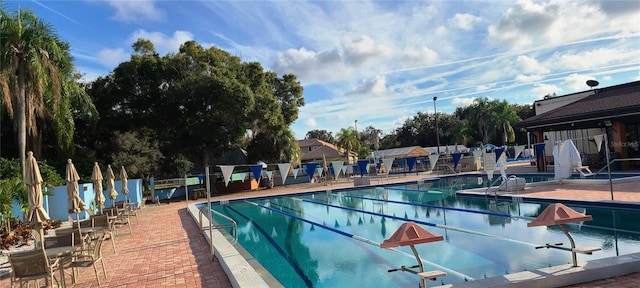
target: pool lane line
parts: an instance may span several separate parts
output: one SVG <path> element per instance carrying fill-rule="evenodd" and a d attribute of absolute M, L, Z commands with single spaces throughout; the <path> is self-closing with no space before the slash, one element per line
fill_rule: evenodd
<path fill-rule="evenodd" d="M 362 213 L 394 219 L 404 221 L 411 221 L 416 223 L 438 228 L 450 230 L 472 234 L 508 241 L 531 246 L 536 247 L 540 245 L 509 238 L 503 236 L 495 235 L 477 231 L 457 227 L 434 223 L 418 220 L 412 220 L 401 217 L 374 212 L 342 206 L 332 204 L 324 203 L 312 200 L 296 198 L 291 199 L 298 199 L 304 202 L 328 206 L 340 209 L 349 210 Z"/>
<path fill-rule="evenodd" d="M 504 213 L 484 211 L 475 210 L 459 208 L 436 205 L 418 203 L 414 203 L 401 201 L 380 199 L 373 198 L 360 196 L 347 195 L 343 195 L 331 194 L 333 195 L 341 197 L 354 198 L 359 199 L 376 201 L 407 205 L 414 206 L 418 206 L 432 208 L 437 208 L 445 210 L 449 210 L 465 212 L 495 216 L 510 218 L 512 217 L 512 215 Z"/>
<path fill-rule="evenodd" d="M 420 193 L 439 194 L 444 194 L 443 192 L 437 191 L 422 190 L 418 189 L 405 188 L 387 187 L 381 187 L 385 190 L 393 190 L 400 191 L 413 192 Z"/>
<path fill-rule="evenodd" d="M 328 230 L 353 239 L 358 241 L 372 245 L 380 248 L 380 243 L 366 238 L 343 231 L 336 229 L 320 223 L 316 222 L 300 217 L 294 215 L 280 210 L 265 206 L 248 200 L 244 200 L 245 202 L 255 206 L 275 212 L 310 224 L 315 225 Z M 429 261 L 421 258 L 423 262 L 439 269 L 445 270 L 450 273 L 456 275 L 461 278 L 471 281 L 475 280 L 475 278 L 452 269 Z M 415 256 L 408 253 L 406 253 L 395 248 L 382 248 L 389 250 L 399 253 L 411 258 L 415 258 Z M 303 200 L 296 198 L 290 198 L 292 199 Z"/>
<path fill-rule="evenodd" d="M 303 270 L 300 267 L 297 262 L 288 255 L 269 234 L 256 222 L 251 219 L 247 216 L 232 207 L 225 205 L 224 208 L 227 208 L 233 211 L 246 220 L 252 222 L 256 228 L 266 239 L 277 251 L 290 265 L 302 279 L 308 287 L 315 287 L 311 280 L 307 277 Z"/>
<path fill-rule="evenodd" d="M 392 267 L 396 265 L 392 263 L 387 259 L 380 255 L 373 253 L 372 249 L 367 249 L 365 244 L 373 245 L 375 246 L 379 246 L 378 243 L 372 243 L 366 242 L 361 239 L 357 240 L 361 242 L 365 242 L 357 246 L 362 248 L 365 253 L 372 259 L 378 259 L 376 263 L 382 264 L 386 264 Z M 272 207 L 276 207 L 282 211 L 285 209 L 297 213 L 304 213 L 297 209 L 280 204 L 270 201 L 267 203 Z M 405 254 L 401 251 L 399 252 L 405 256 L 410 257 L 415 259 L 413 255 Z M 411 281 L 415 278 L 411 277 L 402 277 L 407 280 Z M 318 220 L 322 220 L 314 216 L 306 216 L 312 219 L 312 217 Z M 354 237 L 358 237 L 356 234 Z M 396 284 L 400 282 L 396 281 Z M 367 238 L 363 240 L 368 240 Z M 353 229 L 350 230 L 353 231 Z M 310 220 L 313 221 L 315 220 Z M 374 261 L 376 260 L 371 260 Z"/>

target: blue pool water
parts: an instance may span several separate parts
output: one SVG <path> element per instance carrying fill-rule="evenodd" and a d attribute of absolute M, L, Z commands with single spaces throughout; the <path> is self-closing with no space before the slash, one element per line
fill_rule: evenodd
<path fill-rule="evenodd" d="M 538 245 L 561 242 L 568 246 L 568 239 L 557 226 L 528 228 L 527 224 L 546 208 L 546 204 L 515 202 L 496 202 L 491 199 L 456 197 L 454 190 L 486 186 L 487 180 L 479 176 L 443 178 L 432 182 L 401 184 L 318 192 L 284 196 L 232 201 L 223 205 L 215 202 L 212 208 L 238 221 L 238 242 L 285 287 L 417 287 L 419 278 L 408 272 L 386 272 L 402 265 L 411 266 L 417 263 L 409 247 L 386 249 L 375 246 L 392 235 L 405 221 L 414 221 L 427 230 L 445 236 L 445 241 L 416 245 L 425 265 L 425 270 L 441 270 L 448 273 L 446 277 L 438 279 L 436 284 L 448 284 L 504 275 L 517 272 L 570 263 L 572 253 L 555 249 L 534 249 Z M 603 249 L 591 255 L 578 254 L 578 262 L 632 253 L 640 252 L 640 210 L 602 208 L 567 205 L 577 210 L 593 216 L 593 221 L 567 225 L 578 246 L 597 246 Z"/>

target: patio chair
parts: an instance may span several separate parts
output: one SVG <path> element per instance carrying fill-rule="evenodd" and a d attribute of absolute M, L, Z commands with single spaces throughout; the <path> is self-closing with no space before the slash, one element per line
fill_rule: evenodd
<path fill-rule="evenodd" d="M 83 228 L 88 228 L 92 227 L 92 221 L 89 219 L 84 219 L 86 220 L 82 220 L 79 222 L 81 230 Z M 77 229 L 78 227 L 78 221 L 73 221 L 72 219 L 71 224 L 72 222 L 72 227 L 73 229 Z"/>
<path fill-rule="evenodd" d="M 51 287 L 54 280 L 59 287 L 61 285 L 56 277 L 56 273 L 60 268 L 59 260 L 55 260 L 50 262 L 45 253 L 44 249 L 37 249 L 34 251 L 24 252 L 12 254 L 8 256 L 11 269 L 11 287 L 13 288 L 17 282 L 21 288 L 25 282 L 29 287 L 29 282 L 36 281 L 36 287 L 40 287 L 39 279 L 45 279 L 47 287 Z"/>
<path fill-rule="evenodd" d="M 109 216 L 105 215 L 92 215 L 91 218 L 93 222 L 93 227 L 102 230 L 102 234 L 106 236 L 107 238 L 105 239 L 110 239 L 112 243 L 114 254 L 117 253 L 116 248 L 114 233 L 114 229 L 112 224 L 109 220 Z"/>
<path fill-rule="evenodd" d="M 138 203 L 120 201 L 115 203 L 117 208 L 121 210 L 126 216 L 131 217 L 135 217 L 136 219 L 136 223 L 138 223 L 137 213 L 136 211 L 138 207 Z"/>
<path fill-rule="evenodd" d="M 112 218 L 111 222 L 114 228 L 115 233 L 117 236 L 117 228 L 122 227 L 126 225 L 128 227 L 130 234 L 132 234 L 132 230 L 130 220 L 128 216 L 124 211 L 123 209 L 119 209 L 117 206 L 106 210 L 107 215 L 109 215 L 114 218 Z"/>
<path fill-rule="evenodd" d="M 89 244 L 90 240 L 91 240 L 88 235 L 81 235 L 80 231 L 76 228 L 77 229 L 70 229 L 60 230 L 56 231 L 56 236 L 66 237 L 70 237 L 73 245 L 70 246 L 78 246 L 83 247 Z M 45 247 L 47 247 L 46 242 L 45 243 Z M 46 240 L 48 237 L 44 239 Z M 52 241 L 54 240 L 49 240 Z M 65 240 L 68 241 L 70 240 Z"/>
<path fill-rule="evenodd" d="M 100 287 L 100 282 L 98 270 L 96 266 L 96 262 L 101 262 L 103 273 L 106 280 L 106 276 L 107 278 L 106 270 L 103 258 L 101 252 L 102 243 L 104 242 L 106 236 L 102 235 L 104 236 L 98 238 L 85 248 L 79 251 L 75 254 L 73 259 L 69 266 L 73 269 L 73 279 L 75 283 L 76 268 L 86 268 L 91 266 L 93 267 L 98 284 Z"/>

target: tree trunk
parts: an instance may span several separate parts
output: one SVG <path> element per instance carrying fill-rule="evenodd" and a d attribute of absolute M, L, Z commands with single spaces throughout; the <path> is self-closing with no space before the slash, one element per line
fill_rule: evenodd
<path fill-rule="evenodd" d="M 18 136 L 19 151 L 22 175 L 24 180 L 25 174 L 26 152 L 26 106 L 25 108 L 26 100 L 26 74 L 26 63 L 22 60 L 18 65 L 18 95 L 16 98 L 17 104 L 16 111 L 15 115 L 17 124 Z"/>

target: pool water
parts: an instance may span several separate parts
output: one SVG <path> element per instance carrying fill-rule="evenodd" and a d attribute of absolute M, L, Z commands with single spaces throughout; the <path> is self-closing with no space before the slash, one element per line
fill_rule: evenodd
<path fill-rule="evenodd" d="M 436 181 L 339 190 L 245 200 L 231 201 L 223 205 L 213 203 L 212 208 L 238 221 L 238 242 L 285 287 L 417 287 L 419 280 L 418 276 L 405 272 L 386 272 L 403 265 L 412 266 L 418 264 L 409 247 L 383 249 L 376 245 L 387 239 L 406 221 L 414 221 L 427 230 L 445 236 L 445 241 L 415 245 L 427 270 L 439 270 L 447 272 L 447 276 L 438 279 L 436 284 L 451 284 L 570 263 L 572 253 L 556 249 L 534 249 L 546 243 L 568 243 L 568 239 L 557 226 L 528 228 L 527 224 L 546 208 L 546 204 L 515 202 L 496 202 L 491 199 L 460 198 L 452 190 L 486 186 L 487 180 L 472 176 L 468 177 L 443 178 Z M 590 255 L 578 254 L 578 262 L 632 253 L 640 252 L 640 226 L 636 220 L 640 215 L 640 210 L 567 206 L 593 216 L 593 221 L 566 225 L 578 246 L 597 246 L 603 249 Z M 214 216 L 218 222 L 225 221 Z"/>

